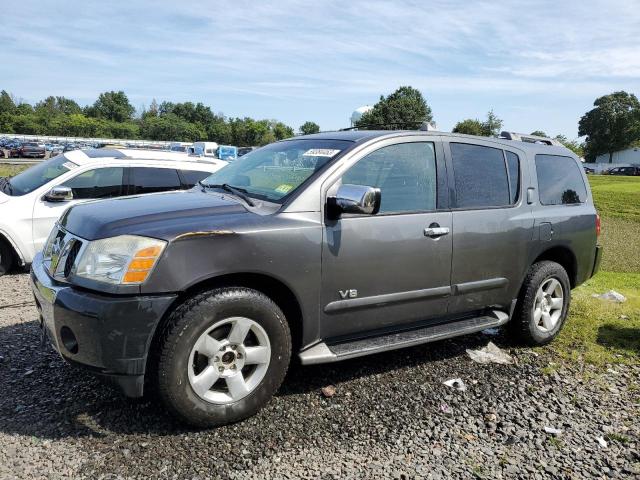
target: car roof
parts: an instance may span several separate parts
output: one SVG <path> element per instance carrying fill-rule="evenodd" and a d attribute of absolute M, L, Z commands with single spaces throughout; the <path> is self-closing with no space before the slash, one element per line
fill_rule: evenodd
<path fill-rule="evenodd" d="M 102 148 L 98 149 L 74 150 L 62 154 L 69 160 L 79 165 L 84 165 L 94 163 L 100 163 L 107 159 L 124 160 L 136 162 L 155 161 L 185 162 L 191 165 L 198 164 L 218 164 L 222 162 L 226 163 L 224 160 L 198 157 L 190 157 L 186 153 L 180 152 L 161 150 L 156 150 L 108 148 Z"/>
<path fill-rule="evenodd" d="M 428 131 L 418 130 L 345 130 L 343 131 L 332 131 L 294 137 L 288 140 L 308 139 L 315 140 L 343 140 L 361 143 L 380 138 L 389 138 L 406 136 L 445 137 L 449 139 L 471 140 L 495 143 L 501 146 L 506 146 L 528 151 L 534 154 L 567 155 L 576 156 L 566 147 L 501 138 L 478 136 L 432 130 Z"/>

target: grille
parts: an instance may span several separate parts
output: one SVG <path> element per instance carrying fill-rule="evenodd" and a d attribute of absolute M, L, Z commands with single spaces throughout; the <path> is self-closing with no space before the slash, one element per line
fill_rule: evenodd
<path fill-rule="evenodd" d="M 82 242 L 75 240 L 72 240 L 73 244 L 70 249 L 64 265 L 64 276 L 65 278 L 69 276 L 75 263 L 75 261 L 82 246 Z"/>
<path fill-rule="evenodd" d="M 51 276 L 59 280 L 66 279 L 72 272 L 76 260 L 82 248 L 83 244 L 82 240 L 67 232 L 61 226 L 56 226 L 54 230 L 51 234 L 44 250 L 44 262 Z"/>

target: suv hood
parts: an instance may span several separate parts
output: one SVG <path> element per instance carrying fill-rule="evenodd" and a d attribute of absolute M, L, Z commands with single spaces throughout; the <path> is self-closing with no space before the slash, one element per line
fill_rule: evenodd
<path fill-rule="evenodd" d="M 66 211 L 60 222 L 68 231 L 84 239 L 92 240 L 128 234 L 153 237 L 170 241 L 177 236 L 187 232 L 221 228 L 226 228 L 226 224 L 236 224 L 238 215 L 245 215 L 249 212 L 240 202 L 229 196 L 213 192 L 203 192 L 197 189 L 186 191 L 167 192 L 83 203 L 72 207 Z"/>

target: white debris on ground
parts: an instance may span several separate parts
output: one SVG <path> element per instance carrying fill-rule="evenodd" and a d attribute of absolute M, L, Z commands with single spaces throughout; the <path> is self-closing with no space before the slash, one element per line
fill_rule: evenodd
<path fill-rule="evenodd" d="M 481 333 L 488 336 L 495 336 L 499 335 L 500 331 L 500 329 L 498 328 L 490 328 L 483 330 Z"/>
<path fill-rule="evenodd" d="M 597 298 L 603 300 L 610 301 L 618 303 L 622 303 L 626 301 L 626 297 L 620 293 L 614 290 L 610 290 L 602 294 L 592 294 L 592 297 Z"/>
<path fill-rule="evenodd" d="M 602 449 L 603 448 L 607 448 L 608 444 L 606 440 L 601 436 L 600 436 L 596 438 L 596 440 Z"/>
<path fill-rule="evenodd" d="M 545 426 L 544 429 L 545 432 L 552 435 L 560 435 L 562 432 L 562 430 L 556 428 Z"/>
<path fill-rule="evenodd" d="M 492 342 L 489 342 L 486 347 L 478 350 L 473 350 L 467 349 L 466 352 L 471 359 L 476 363 L 485 364 L 495 363 L 500 364 L 514 364 L 514 358 L 502 350 Z"/>
<path fill-rule="evenodd" d="M 451 379 L 443 382 L 443 384 L 447 386 L 463 392 L 466 391 L 466 386 L 462 379 L 458 378 L 454 378 L 456 379 Z"/>

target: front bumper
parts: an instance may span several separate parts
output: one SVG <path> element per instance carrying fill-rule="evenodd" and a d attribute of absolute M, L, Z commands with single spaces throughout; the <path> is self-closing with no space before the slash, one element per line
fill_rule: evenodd
<path fill-rule="evenodd" d="M 175 293 L 158 296 L 127 296 L 105 295 L 80 289 L 53 280 L 44 269 L 41 253 L 32 262 L 30 277 L 31 285 L 37 306 L 41 316 L 42 328 L 54 347 L 65 360 L 107 377 L 119 386 L 125 395 L 132 397 L 142 397 L 146 362 L 155 329 L 176 297 Z"/>

